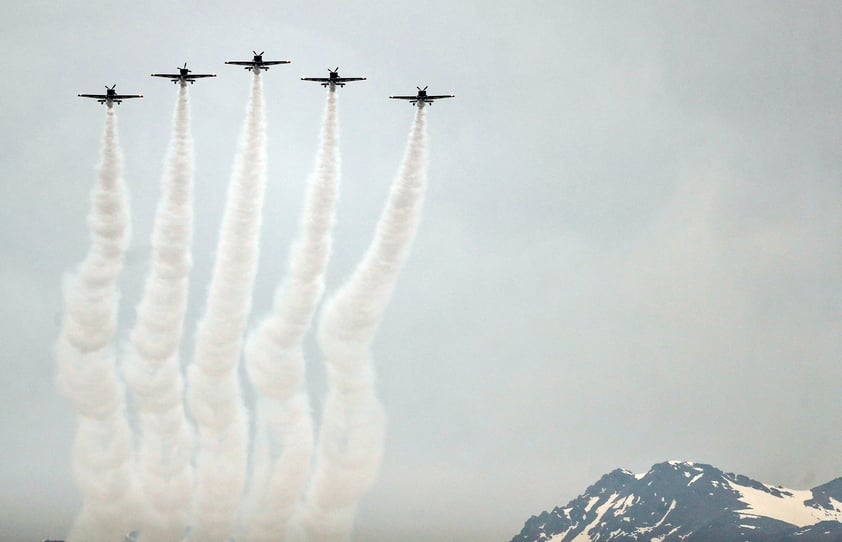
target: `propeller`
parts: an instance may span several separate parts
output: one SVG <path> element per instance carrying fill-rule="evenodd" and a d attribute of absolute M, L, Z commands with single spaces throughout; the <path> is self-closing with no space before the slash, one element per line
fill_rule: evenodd
<path fill-rule="evenodd" d="M 263 55 L 265 51 L 260 51 L 262 52 L 258 53 L 254 50 L 253 51 L 254 55 L 257 56 L 261 56 Z"/>
<path fill-rule="evenodd" d="M 187 62 L 185 62 L 183 68 L 178 68 L 179 70 L 183 69 L 187 71 L 188 73 L 192 71 L 193 70 L 188 69 L 187 66 Z"/>
<path fill-rule="evenodd" d="M 327 68 L 329 72 L 338 74 L 339 67 L 338 66 L 334 69 Z"/>
<path fill-rule="evenodd" d="M 105 84 L 105 88 L 109 90 L 114 90 L 116 87 L 116 83 L 109 87 L 106 85 Z"/>

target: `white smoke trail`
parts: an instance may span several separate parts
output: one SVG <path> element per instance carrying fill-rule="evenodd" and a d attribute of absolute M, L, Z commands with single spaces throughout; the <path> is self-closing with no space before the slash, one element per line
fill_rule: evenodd
<path fill-rule="evenodd" d="M 125 188 L 122 178 L 122 159 L 117 134 L 116 113 L 109 106 L 106 110 L 102 155 L 97 182 L 92 192 L 92 208 L 88 218 L 91 240 L 88 254 L 72 276 L 67 277 L 64 284 L 65 312 L 56 348 L 58 367 L 58 385 L 61 392 L 72 401 L 78 416 L 78 427 L 72 455 L 74 477 L 82 495 L 83 507 L 68 537 L 69 542 L 111 542 L 122 539 L 134 527 L 132 523 L 139 510 L 136 475 L 132 458 L 132 434 L 125 417 L 124 391 L 117 375 L 114 341 L 116 330 L 118 296 L 116 282 L 122 268 L 129 237 L 129 213 Z"/>
<path fill-rule="evenodd" d="M 255 70 L 247 115 L 247 121 L 228 194 L 214 269 L 209 290 L 205 313 L 198 326 L 194 361 L 189 370 L 188 400 L 191 413 L 197 425 L 199 448 L 196 465 L 196 483 L 189 540 L 205 542 L 222 542 L 232 536 L 245 483 L 248 439 L 247 415 L 243 404 L 238 372 L 242 339 L 251 303 L 251 295 L 258 259 L 258 245 L 263 197 L 266 181 L 265 158 L 265 124 L 262 82 L 259 70 Z"/>
<path fill-rule="evenodd" d="M 319 341 L 327 367 L 329 389 L 325 404 L 314 473 L 300 520 L 300 528 L 307 539 L 313 542 L 344 541 L 350 538 L 357 506 L 363 495 L 376 479 L 382 457 L 385 432 L 385 416 L 374 387 L 375 377 L 370 348 L 377 327 L 381 320 L 418 225 L 426 182 L 425 110 L 418 108 L 404 160 L 377 226 L 374 239 L 362 261 L 348 281 L 327 304 L 320 321 Z"/>
<path fill-rule="evenodd" d="M 184 388 L 179 359 L 188 290 L 188 276 L 191 265 L 190 246 L 192 231 L 193 142 L 190 127 L 189 96 L 183 83 L 179 89 L 173 120 L 173 133 L 152 238 L 152 265 L 141 300 L 137 308 L 137 322 L 131 334 L 128 359 L 123 371 L 137 408 L 142 441 L 138 455 L 140 482 L 145 497 L 147 512 L 139 525 L 145 542 L 181 541 L 184 537 L 193 485 L 192 459 L 194 438 L 184 410 L 183 393 Z"/>
<path fill-rule="evenodd" d="M 321 135 L 321 142 L 314 172 L 310 177 L 299 237 L 291 252 L 288 276 L 277 292 L 273 311 L 250 338 L 246 348 L 246 364 L 250 379 L 258 394 L 256 447 L 249 499 L 249 509 L 244 522 L 246 540 L 257 542 L 285 541 L 289 521 L 298 506 L 307 482 L 313 450 L 313 424 L 305 384 L 305 365 L 302 342 L 324 288 L 324 275 L 331 249 L 331 231 L 334 221 L 339 179 L 338 131 L 336 93 L 332 88 L 328 93 Z"/>

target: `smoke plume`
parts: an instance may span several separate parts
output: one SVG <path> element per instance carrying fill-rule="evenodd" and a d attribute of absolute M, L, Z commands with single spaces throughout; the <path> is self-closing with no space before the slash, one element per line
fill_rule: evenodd
<path fill-rule="evenodd" d="M 328 91 L 314 172 L 310 175 L 299 232 L 290 252 L 288 273 L 276 291 L 273 309 L 245 344 L 245 367 L 256 396 L 252 468 L 248 494 L 244 496 L 249 455 L 249 421 L 238 374 L 258 262 L 258 247 L 266 174 L 266 139 L 261 69 L 254 70 L 245 123 L 231 178 L 205 310 L 197 326 L 193 361 L 188 368 L 186 394 L 178 356 L 183 338 L 191 262 L 194 168 L 189 96 L 182 81 L 174 111 L 172 133 L 152 235 L 152 262 L 129 339 L 123 375 L 131 393 L 139 434 L 135 436 L 127 419 L 125 392 L 116 367 L 117 283 L 129 238 L 128 204 L 123 182 L 115 111 L 107 107 L 102 153 L 88 221 L 91 243 L 86 257 L 64 284 L 65 312 L 56 347 L 59 389 L 71 400 L 77 413 L 78 429 L 73 448 L 73 472 L 84 503 L 69 536 L 69 542 L 119 542 L 132 532 L 147 542 L 229 542 L 236 537 L 244 542 L 304 541 L 319 542 L 348 541 L 359 502 L 376 479 L 383 453 L 386 418 L 376 394 L 371 345 L 419 224 L 426 183 L 425 108 L 418 107 L 402 163 L 368 249 L 349 279 L 325 305 L 316 334 L 325 362 L 328 388 L 316 445 L 302 344 L 323 293 L 338 195 L 340 171 L 337 98 L 334 87 Z"/>
<path fill-rule="evenodd" d="M 299 526 L 307 540 L 314 542 L 349 540 L 353 527 L 354 517 L 359 501 L 376 479 L 383 452 L 385 429 L 385 413 L 375 393 L 375 376 L 370 347 L 418 225 L 426 182 L 425 110 L 418 108 L 403 162 L 375 231 L 374 239 L 362 261 L 345 284 L 326 305 L 320 321 L 318 337 L 327 368 L 328 389 L 319 436 L 315 468 Z"/>
<path fill-rule="evenodd" d="M 205 542 L 223 542 L 232 536 L 245 483 L 248 440 L 247 414 L 244 407 L 238 373 L 242 339 L 250 307 L 252 290 L 258 259 L 258 244 L 263 196 L 266 182 L 264 101 L 260 70 L 254 70 L 246 124 L 228 194 L 215 263 L 204 315 L 198 325 L 194 361 L 188 373 L 189 386 L 188 397 L 190 411 L 197 427 L 199 448 L 196 464 L 196 482 L 190 536 L 190 540 Z"/>
<path fill-rule="evenodd" d="M 305 384 L 305 362 L 301 343 L 311 324 L 316 307 L 324 289 L 324 276 L 332 245 L 331 231 L 334 220 L 339 181 L 337 102 L 335 90 L 328 91 L 321 135 L 321 141 L 314 171 L 309 180 L 303 215 L 297 240 L 290 254 L 288 275 L 276 293 L 273 311 L 260 325 L 247 344 L 246 359 L 249 377 L 258 395 L 254 465 L 249 502 L 249 512 L 244 523 L 247 540 L 256 542 L 284 540 L 288 522 L 295 511 L 306 485 L 313 449 L 313 425 Z"/>
<path fill-rule="evenodd" d="M 129 238 L 129 212 L 122 174 L 122 159 L 118 141 L 116 113 L 109 107 L 106 112 L 101 162 L 96 183 L 91 196 L 92 207 L 88 219 L 91 243 L 87 255 L 74 273 L 66 278 L 64 285 L 65 308 L 61 330 L 56 347 L 59 390 L 73 402 L 77 414 L 78 426 L 72 454 L 73 474 L 82 496 L 83 506 L 68 537 L 70 542 L 111 542 L 122 539 L 131 529 L 131 520 L 138 512 L 137 484 L 133 461 L 132 434 L 125 417 L 124 390 L 117 374 L 114 344 L 117 320 L 117 279 L 121 271 Z"/>
<path fill-rule="evenodd" d="M 179 355 L 188 291 L 188 276 L 191 266 L 190 245 L 192 230 L 193 145 L 190 124 L 189 99 L 186 84 L 179 87 L 173 122 L 173 132 L 162 187 L 162 197 L 157 210 L 152 237 L 152 265 L 137 312 L 137 322 L 131 334 L 129 351 L 124 373 L 137 410 L 141 434 L 138 461 L 140 481 L 147 507 L 146 514 L 140 518 L 139 526 L 147 542 L 182 540 L 187 522 L 193 482 L 192 464 L 194 436 L 185 414 L 183 400 L 184 383 L 181 374 Z"/>

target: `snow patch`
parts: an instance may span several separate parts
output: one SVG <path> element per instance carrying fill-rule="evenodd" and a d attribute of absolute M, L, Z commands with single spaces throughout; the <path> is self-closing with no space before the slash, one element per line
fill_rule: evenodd
<path fill-rule="evenodd" d="M 669 514 L 675 509 L 676 505 L 676 501 L 677 500 L 673 499 L 667 511 L 664 515 L 652 528 L 653 529 L 657 528 L 658 527 L 663 524 Z"/>
<path fill-rule="evenodd" d="M 679 530 L 679 527 L 676 527 L 673 529 L 665 535 L 659 536 L 655 536 L 651 538 L 651 542 L 662 542 L 670 537 Z M 682 539 L 684 538 L 683 536 Z"/>
<path fill-rule="evenodd" d="M 691 479 L 688 483 L 687 485 L 688 487 L 698 480 L 699 479 L 704 475 L 704 472 L 702 471 Z M 684 473 L 687 474 L 689 477 L 689 473 Z"/>
<path fill-rule="evenodd" d="M 831 504 L 835 510 L 818 509 L 807 506 L 803 503 L 813 498 L 812 492 L 808 490 L 789 490 L 780 497 L 774 495 L 765 491 L 740 485 L 735 482 L 728 482 L 729 486 L 740 494 L 739 500 L 746 504 L 746 508 L 738 510 L 743 515 L 776 519 L 800 527 L 811 525 L 821 521 L 842 521 L 842 504 L 831 498 Z"/>
<path fill-rule="evenodd" d="M 634 494 L 630 494 L 630 495 L 618 503 L 618 507 L 614 510 L 614 516 L 618 516 L 624 514 L 627 508 L 628 508 L 634 504 L 635 496 Z"/>
<path fill-rule="evenodd" d="M 671 512 L 675 509 L 677 500 L 673 499 L 668 509 L 659 521 L 655 524 L 649 527 L 643 527 L 636 529 L 635 533 L 645 534 L 650 532 L 661 526 L 665 521 Z M 651 541 L 661 541 L 666 537 L 653 537 Z M 676 528 L 667 535 L 671 534 L 678 528 Z"/>
<path fill-rule="evenodd" d="M 612 506 L 619 495 L 614 493 L 608 500 L 597 508 L 596 512 L 596 516 L 593 521 L 584 528 L 571 542 L 590 542 L 591 539 L 588 533 L 591 529 L 599 523 L 606 511 Z M 561 538 L 558 539 L 560 542 Z"/>
<path fill-rule="evenodd" d="M 599 499 L 599 497 L 590 497 L 588 504 L 584 507 L 584 512 L 588 513 L 593 506 Z"/>

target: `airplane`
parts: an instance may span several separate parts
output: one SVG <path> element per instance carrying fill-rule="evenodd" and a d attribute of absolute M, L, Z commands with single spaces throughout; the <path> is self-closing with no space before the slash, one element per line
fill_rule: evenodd
<path fill-rule="evenodd" d="M 191 74 L 193 71 L 187 68 L 187 63 L 185 62 L 184 66 L 176 69 L 180 72 L 176 74 L 170 74 L 154 73 L 149 75 L 157 77 L 169 78 L 174 84 L 180 82 L 183 86 L 188 82 L 192 84 L 196 81 L 194 80 L 201 78 L 216 77 L 216 74 Z"/>
<path fill-rule="evenodd" d="M 336 86 L 344 87 L 347 82 L 366 80 L 366 77 L 340 77 L 338 71 L 339 71 L 339 67 L 332 70 L 328 67 L 329 77 L 325 78 L 313 77 L 302 77 L 301 80 L 319 82 L 324 87 L 330 86 L 331 90 L 334 90 Z"/>
<path fill-rule="evenodd" d="M 116 83 L 109 88 L 106 84 L 107 94 L 78 94 L 79 97 L 94 98 L 101 104 L 106 104 L 110 109 L 114 103 L 120 104 L 125 99 L 142 98 L 144 95 L 123 95 L 117 94 L 115 89 Z"/>
<path fill-rule="evenodd" d="M 455 95 L 428 95 L 426 91 L 427 87 L 426 85 L 423 89 L 417 86 L 418 92 L 416 96 L 391 96 L 388 98 L 394 99 L 409 100 L 411 105 L 415 106 L 422 107 L 426 104 L 432 105 L 433 101 L 438 99 L 451 98 L 455 97 Z"/>
<path fill-rule="evenodd" d="M 226 61 L 225 64 L 239 65 L 244 66 L 246 70 L 253 71 L 262 70 L 268 72 L 269 66 L 289 63 L 291 62 L 286 60 L 278 61 L 264 61 L 262 57 L 264 52 L 258 53 L 253 50 L 254 56 L 252 61 Z"/>

